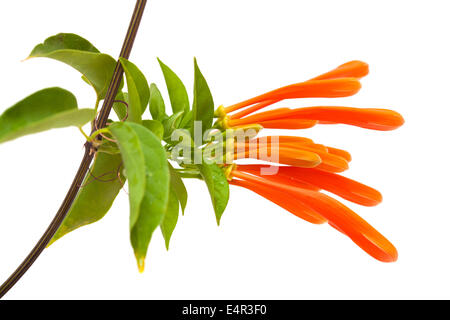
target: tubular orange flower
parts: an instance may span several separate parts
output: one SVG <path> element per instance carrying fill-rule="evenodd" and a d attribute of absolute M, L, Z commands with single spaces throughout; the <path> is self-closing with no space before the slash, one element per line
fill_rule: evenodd
<path fill-rule="evenodd" d="M 273 162 L 274 160 L 273 152 L 278 152 L 278 158 L 275 158 L 277 163 L 300 167 L 311 168 L 315 167 L 320 170 L 335 172 L 341 172 L 348 169 L 348 162 L 346 158 L 334 153 L 330 153 L 327 147 L 314 143 L 310 140 L 288 139 L 298 137 L 276 136 L 271 136 L 267 137 L 253 139 L 244 143 L 234 143 L 234 159 L 251 158 Z M 341 154 L 346 152 L 342 150 L 338 150 Z"/>
<path fill-rule="evenodd" d="M 305 123 L 311 124 L 309 127 L 313 126 L 312 122 L 328 123 L 338 123 L 352 125 L 374 130 L 393 130 L 401 126 L 404 122 L 402 116 L 394 111 L 386 109 L 362 108 L 336 107 L 308 107 L 306 108 L 292 109 L 284 108 L 276 113 L 272 110 L 267 112 L 262 112 L 255 115 L 240 119 L 229 120 L 228 125 L 232 127 L 235 126 L 257 123 L 265 127 L 270 127 L 263 124 L 268 123 L 278 123 L 278 127 L 271 125 L 271 128 L 291 129 L 283 125 L 292 122 L 291 127 L 295 127 L 295 122 L 299 122 L 299 128 L 306 128 Z"/>
<path fill-rule="evenodd" d="M 311 168 L 320 165 L 322 161 L 319 155 L 314 152 L 282 146 L 277 146 L 278 157 L 277 162 L 283 164 L 301 167 Z M 263 147 L 260 144 L 257 148 L 254 153 L 246 147 L 243 151 L 239 150 L 239 147 L 234 155 L 235 160 L 246 158 L 250 158 L 267 161 L 274 160 L 270 156 L 271 145 L 266 145 Z M 263 153 L 262 151 L 263 148 L 265 149 Z"/>
<path fill-rule="evenodd" d="M 348 152 L 347 151 L 336 148 L 331 147 L 327 147 L 328 152 L 331 154 L 333 154 L 339 156 L 343 158 L 348 162 L 351 162 L 352 158 L 351 154 Z"/>
<path fill-rule="evenodd" d="M 382 201 L 382 196 L 380 192 L 370 187 L 350 179 L 337 174 L 315 169 L 307 169 L 296 167 L 279 167 L 276 169 L 277 175 L 266 175 L 265 179 L 282 181 L 288 184 L 298 185 L 300 188 L 306 185 L 327 191 L 337 195 L 349 201 L 366 206 L 374 206 L 378 204 Z M 270 167 L 263 165 L 238 165 L 237 168 L 240 171 L 250 173 L 256 175 L 260 175 L 262 169 Z"/>
<path fill-rule="evenodd" d="M 337 174 L 348 169 L 352 157 L 350 153 L 344 150 L 319 144 L 308 138 L 288 136 L 257 137 L 253 135 L 242 142 L 233 138 L 232 142 L 235 160 L 246 158 L 261 160 L 283 165 L 236 164 L 226 167 L 226 175 L 232 185 L 246 188 L 264 197 L 297 216 L 314 224 L 322 224 L 326 222 L 334 228 L 346 235 L 361 248 L 374 258 L 384 262 L 396 262 L 398 254 L 394 246 L 382 235 L 350 209 L 338 201 L 323 193 L 322 190 L 363 206 L 375 206 L 382 201 L 381 193 L 368 186 Z M 309 128 L 318 124 L 346 124 L 374 130 L 394 130 L 405 122 L 400 114 L 392 110 L 375 108 L 356 108 L 329 106 L 306 107 L 293 109 L 281 108 L 254 113 L 284 99 L 325 97 L 327 98 L 351 96 L 359 91 L 360 87 L 359 79 L 367 75 L 369 70 L 368 65 L 360 61 L 351 61 L 308 81 L 284 87 L 228 107 L 220 107 L 216 112 L 219 127 L 232 129 L 250 127 L 278 129 L 296 129 Z"/>
<path fill-rule="evenodd" d="M 359 79 L 367 75 L 369 71 L 368 64 L 360 61 L 351 61 L 344 64 L 331 71 L 316 77 L 310 80 L 325 80 L 341 78 L 354 78 Z M 268 100 L 257 104 L 251 107 L 233 115 L 229 118 L 234 119 L 238 119 L 263 108 L 278 102 L 283 99 L 279 99 L 277 100 Z M 230 112 L 235 111 L 231 106 L 225 112 Z M 241 107 L 242 107 L 246 104 L 242 102 Z"/>
<path fill-rule="evenodd" d="M 360 61 L 354 60 L 356 61 L 351 61 L 346 63 L 339 66 L 335 69 L 316 77 L 310 80 L 319 80 L 332 79 L 346 77 L 357 78 L 359 79 L 365 77 L 369 72 L 369 67 L 367 63 Z"/>
<path fill-rule="evenodd" d="M 397 250 L 386 238 L 350 209 L 334 199 L 322 193 L 299 187 L 294 184 L 288 183 L 281 177 L 269 178 L 243 172 L 239 169 L 234 169 L 231 174 L 233 179 L 231 184 L 247 188 L 265 197 L 309 222 L 319 223 L 325 220 L 332 226 L 346 235 L 363 250 L 376 259 L 383 262 L 393 262 L 397 260 L 398 256 Z M 280 200 L 277 196 L 284 193 L 286 195 Z M 295 203 L 301 203 L 297 210 L 295 210 Z"/>
<path fill-rule="evenodd" d="M 304 204 L 295 197 L 289 197 L 289 199 L 286 199 L 286 194 L 279 190 L 270 190 L 270 193 L 264 186 L 244 180 L 236 180 L 236 179 L 229 182 L 233 185 L 240 186 L 249 189 L 273 202 L 283 208 L 300 218 L 311 223 L 316 224 L 322 224 L 328 221 L 327 220 L 310 208 Z"/>
<path fill-rule="evenodd" d="M 335 106 L 322 106 L 292 109 L 288 108 L 281 108 L 257 113 L 253 113 L 285 99 L 300 98 L 325 98 L 346 97 L 357 93 L 361 87 L 359 79 L 368 74 L 368 65 L 360 61 L 352 61 L 340 66 L 335 69 L 305 82 L 295 84 L 280 88 L 234 105 L 224 108 L 219 108 L 217 115 L 221 118 L 220 122 L 225 128 L 254 124 L 258 124 L 265 128 L 276 129 L 303 129 L 313 127 L 318 123 L 323 124 L 346 124 L 376 130 L 394 130 L 404 123 L 402 116 L 395 111 L 377 108 L 355 108 Z M 241 110 L 231 115 L 228 114 Z"/>
<path fill-rule="evenodd" d="M 340 78 L 338 79 L 312 80 L 287 86 L 277 89 L 267 93 L 245 101 L 225 108 L 225 112 L 229 113 L 254 104 L 266 101 L 279 101 L 284 99 L 305 98 L 328 98 L 347 97 L 355 94 L 360 90 L 361 85 L 358 79 L 354 78 Z"/>
<path fill-rule="evenodd" d="M 272 129 L 276 129 L 280 128 L 287 129 L 305 129 L 310 128 L 316 125 L 317 121 L 312 120 L 292 119 L 272 119 L 274 120 L 261 121 L 257 124 L 260 124 L 263 128 Z M 231 119 L 230 123 L 233 121 Z"/>

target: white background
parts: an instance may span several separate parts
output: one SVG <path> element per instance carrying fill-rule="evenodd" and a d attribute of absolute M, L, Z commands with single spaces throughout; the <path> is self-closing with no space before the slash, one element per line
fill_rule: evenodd
<path fill-rule="evenodd" d="M 293 107 L 323 104 L 391 108 L 403 114 L 406 124 L 397 131 L 381 132 L 343 126 L 322 126 L 288 134 L 303 135 L 322 143 L 350 150 L 354 159 L 346 176 L 362 181 L 382 191 L 385 200 L 378 207 L 368 208 L 349 205 L 390 239 L 399 250 L 399 261 L 392 264 L 383 264 L 371 258 L 345 237 L 326 225 L 317 226 L 306 223 L 247 190 L 232 188 L 231 199 L 219 229 L 216 224 L 206 187 L 199 181 L 188 181 L 189 201 L 186 215 L 180 219 L 172 240 L 170 252 L 166 252 L 159 231 L 155 234 L 150 247 L 145 275 L 138 274 L 128 236 L 128 199 L 123 192 L 105 219 L 68 235 L 48 249 L 6 297 L 10 299 L 128 298 L 147 299 L 209 299 L 426 298 L 450 298 L 450 213 L 448 207 L 450 168 L 448 139 L 450 72 L 448 1 L 356 1 L 154 0 L 149 3 L 131 58 L 143 71 L 149 80 L 164 88 L 162 76 L 156 61 L 158 56 L 178 73 L 192 93 L 194 55 L 210 85 L 217 105 L 234 103 L 280 86 L 308 79 L 354 58 L 370 63 L 371 73 L 363 82 L 363 88 L 357 96 L 338 100 L 303 100 L 284 104 Z M 81 107 L 91 107 L 95 99 L 93 91 L 82 82 L 77 72 L 58 62 L 42 59 L 21 62 L 36 44 L 58 32 L 73 32 L 85 37 L 101 50 L 117 57 L 136 1 L 57 1 L 0 1 L 0 69 L 1 111 L 33 92 L 45 87 L 60 86 L 76 93 Z M 5 280 L 35 244 L 55 214 L 71 182 L 83 153 L 83 139 L 76 129 L 70 128 L 27 137 L 0 146 L 0 281 Z"/>

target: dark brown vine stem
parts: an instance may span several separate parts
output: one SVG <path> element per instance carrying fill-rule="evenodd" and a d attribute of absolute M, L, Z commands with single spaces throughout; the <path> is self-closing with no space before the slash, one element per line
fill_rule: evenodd
<path fill-rule="evenodd" d="M 79 191 L 95 155 L 95 151 L 90 143 L 85 143 L 85 153 L 78 171 L 64 200 L 55 217 L 41 238 L 26 258 L 14 272 L 0 287 L 0 299 L 4 296 L 19 280 L 32 265 L 49 243 L 62 223 Z M 109 115 L 123 77 L 123 68 L 118 61 L 102 107 L 94 124 L 94 128 L 100 129 L 105 127 Z M 147 1 L 145 0 L 137 0 L 136 6 L 134 11 L 126 37 L 124 41 L 120 56 L 127 59 L 129 58 L 138 29 L 142 18 Z"/>

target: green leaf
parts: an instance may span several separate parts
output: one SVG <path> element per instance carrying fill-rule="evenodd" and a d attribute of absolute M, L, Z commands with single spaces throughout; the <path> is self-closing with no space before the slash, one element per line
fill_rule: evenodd
<path fill-rule="evenodd" d="M 208 85 L 198 66 L 196 58 L 195 60 L 194 58 L 195 72 L 194 92 L 193 109 L 192 107 L 194 121 L 200 121 L 202 124 L 202 133 L 211 128 L 213 120 L 214 114 L 214 103 L 213 98 Z"/>
<path fill-rule="evenodd" d="M 157 137 L 161 140 L 163 139 L 164 133 L 164 128 L 161 122 L 160 122 L 156 120 L 143 120 L 142 125 L 154 133 L 156 137 Z"/>
<path fill-rule="evenodd" d="M 190 110 L 188 94 L 184 85 L 178 76 L 166 65 L 159 59 L 158 60 L 161 68 L 164 75 L 172 107 L 173 113 L 185 112 L 185 115 Z"/>
<path fill-rule="evenodd" d="M 183 215 L 187 202 L 187 193 L 186 189 L 182 180 L 178 174 L 168 161 L 168 165 L 170 174 L 170 188 L 169 201 L 166 213 L 163 221 L 161 225 L 161 229 L 164 239 L 165 239 L 166 249 L 169 250 L 169 245 L 171 237 L 178 221 L 179 211 L 180 204 L 182 209 Z"/>
<path fill-rule="evenodd" d="M 160 140 L 149 130 L 143 126 L 135 123 L 127 122 L 125 123 L 114 123 L 109 127 L 112 134 L 117 139 L 124 163 L 125 168 L 129 183 L 130 211 L 136 209 L 135 206 L 139 201 L 139 206 L 135 212 L 131 212 L 130 217 L 131 242 L 133 247 L 140 271 L 143 271 L 145 259 L 149 244 L 154 231 L 162 222 L 167 209 L 169 195 L 170 179 L 165 150 L 162 146 Z M 132 209 L 131 207 L 132 202 L 134 204 Z"/>
<path fill-rule="evenodd" d="M 162 96 L 161 93 L 157 87 L 153 82 L 150 86 L 150 89 L 149 108 L 153 119 L 161 121 L 168 117 L 165 112 L 165 104 Z"/>
<path fill-rule="evenodd" d="M 163 120 L 162 123 L 164 127 L 164 139 L 166 140 L 170 140 L 171 136 L 174 131 L 180 127 L 180 124 L 183 116 L 183 112 L 178 112 Z"/>
<path fill-rule="evenodd" d="M 170 190 L 168 203 L 167 210 L 165 214 L 164 219 L 160 226 L 163 236 L 165 240 L 166 249 L 169 250 L 169 246 L 170 240 L 177 223 L 179 214 L 179 202 L 171 182 L 171 186 Z"/>
<path fill-rule="evenodd" d="M 125 74 L 127 82 L 129 102 L 128 119 L 126 120 L 132 122 L 141 123 L 142 117 L 141 117 L 145 110 L 148 104 L 150 95 L 150 91 L 148 83 L 145 77 L 142 72 L 138 69 L 136 65 L 129 61 L 123 58 L 120 58 L 120 61 L 123 67 Z"/>
<path fill-rule="evenodd" d="M 115 155 L 120 154 L 120 151 L 116 144 L 104 143 L 98 147 L 98 151 L 102 153 L 106 153 L 111 155 Z"/>
<path fill-rule="evenodd" d="M 69 33 L 60 33 L 45 40 L 44 43 L 39 45 L 34 48 L 33 53 L 38 55 L 45 54 L 49 52 L 64 49 L 70 49 L 90 52 L 99 53 L 101 52 L 96 48 L 87 40 L 75 34 Z"/>
<path fill-rule="evenodd" d="M 114 101 L 113 108 L 114 110 L 118 116 L 120 120 L 123 120 L 127 118 L 128 114 L 127 105 L 129 105 L 129 100 L 128 93 L 124 92 L 119 92 L 116 96 L 115 103 Z"/>
<path fill-rule="evenodd" d="M 213 163 L 209 164 L 205 162 L 201 165 L 197 165 L 202 176 L 207 185 L 211 198 L 216 217 L 217 223 L 220 226 L 220 220 L 227 205 L 229 198 L 229 185 L 227 180 L 223 171 L 217 164 Z"/>
<path fill-rule="evenodd" d="M 111 56 L 101 53 L 86 40 L 73 34 L 59 34 L 46 39 L 43 43 L 36 46 L 32 51 L 29 58 L 42 57 L 58 60 L 71 66 L 83 74 L 84 78 L 93 86 L 97 94 L 99 100 L 104 99 L 117 62 Z"/>
<path fill-rule="evenodd" d="M 180 124 L 180 128 L 190 129 L 192 127 L 193 119 L 193 110 L 190 110 L 183 118 Z"/>
<path fill-rule="evenodd" d="M 123 186 L 125 180 L 121 174 L 121 179 L 118 178 L 119 171 L 121 173 L 122 158 L 119 154 L 114 155 L 98 152 L 96 156 L 90 172 L 85 179 L 82 187 L 65 219 L 53 238 L 49 245 L 65 235 L 81 227 L 98 221 L 104 217 L 111 207 L 115 199 Z"/>
<path fill-rule="evenodd" d="M 144 196 L 146 186 L 146 182 L 144 178 L 146 175 L 146 170 L 143 146 L 137 134 L 129 124 L 121 123 L 114 123 L 108 128 L 116 139 L 117 139 L 119 148 L 121 152 L 127 176 L 129 188 L 130 216 L 130 226 L 132 229 L 139 217 L 141 203 Z"/>
<path fill-rule="evenodd" d="M 0 116 L 0 143 L 18 138 L 27 135 L 55 128 L 61 128 L 71 126 L 75 126 L 80 127 L 92 120 L 95 116 L 95 111 L 91 109 L 78 109 L 76 99 L 73 94 L 66 90 L 54 87 L 56 88 L 49 88 L 36 92 L 8 109 Z"/>
<path fill-rule="evenodd" d="M 178 174 L 173 167 L 172 167 L 169 162 L 169 168 L 171 180 L 171 187 L 175 193 L 180 203 L 182 210 L 183 214 L 184 214 L 187 203 L 188 196 L 186 188 L 182 180 Z"/>

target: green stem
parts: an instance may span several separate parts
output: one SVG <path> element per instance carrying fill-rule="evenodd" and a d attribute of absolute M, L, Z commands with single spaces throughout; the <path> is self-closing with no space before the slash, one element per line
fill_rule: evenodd
<path fill-rule="evenodd" d="M 200 174 L 188 173 L 179 173 L 179 175 L 181 178 L 194 179 L 194 178 L 197 179 L 203 180 L 202 176 Z"/>

